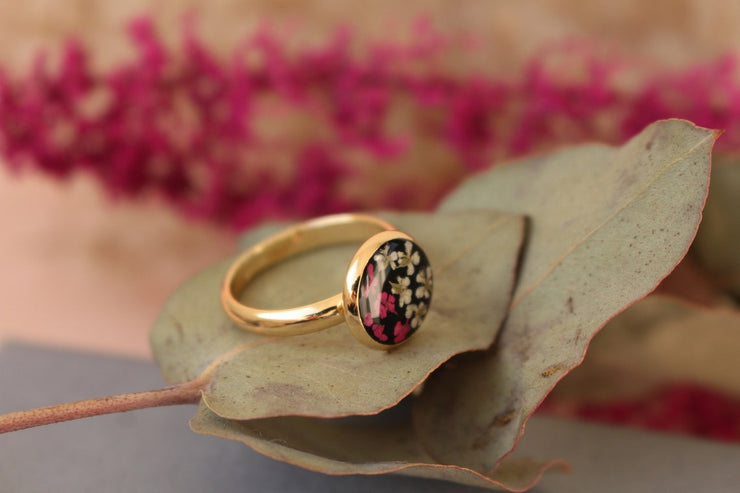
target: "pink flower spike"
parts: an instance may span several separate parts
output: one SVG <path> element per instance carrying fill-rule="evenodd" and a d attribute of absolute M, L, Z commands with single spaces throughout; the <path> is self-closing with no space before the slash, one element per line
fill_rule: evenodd
<path fill-rule="evenodd" d="M 481 73 L 450 71 L 448 62 L 474 48 L 456 34 L 440 34 L 428 20 L 418 22 L 411 42 L 369 40 L 358 45 L 350 27 L 309 48 L 298 46 L 285 31 L 262 28 L 238 44 L 230 56 L 220 56 L 198 37 L 192 15 L 182 29 L 182 44 L 172 50 L 163 42 L 152 19 L 143 16 L 128 28 L 137 56 L 101 73 L 90 68 L 95 48 L 73 41 L 61 46 L 60 67 L 52 69 L 41 54 L 26 75 L 16 76 L 0 67 L 0 161 L 14 171 L 32 167 L 59 179 L 81 172 L 93 175 L 112 198 L 159 197 L 189 217 L 242 229 L 266 219 L 293 219 L 352 210 L 429 208 L 470 172 L 524 153 L 590 139 L 614 144 L 629 138 L 654 120 L 675 117 L 689 119 L 702 126 L 725 129 L 717 150 L 728 154 L 740 151 L 740 62 L 735 51 L 720 59 L 671 70 L 610 54 L 605 58 L 592 41 L 555 43 L 540 51 L 515 78 L 489 71 Z M 439 148 L 452 167 L 441 170 L 445 183 L 426 179 L 428 172 L 415 156 Z M 414 189 L 388 185 L 387 172 L 414 179 Z M 368 272 L 368 285 L 374 295 L 380 295 L 376 272 Z"/>

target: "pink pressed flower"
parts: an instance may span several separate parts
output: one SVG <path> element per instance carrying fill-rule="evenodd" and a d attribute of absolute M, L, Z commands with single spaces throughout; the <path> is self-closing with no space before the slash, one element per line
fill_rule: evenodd
<path fill-rule="evenodd" d="M 388 313 L 396 314 L 395 296 L 386 292 L 382 292 L 379 311 L 381 319 L 386 318 Z"/>
<path fill-rule="evenodd" d="M 373 333 L 377 339 L 384 342 L 388 340 L 388 336 L 384 334 L 384 326 L 382 325 L 376 324 L 372 326 Z"/>
<path fill-rule="evenodd" d="M 376 278 L 368 286 L 366 282 L 365 288 L 361 291 L 360 296 L 368 302 L 369 315 L 374 318 L 380 317 L 384 319 L 384 315 L 381 316 L 381 313 L 384 308 L 381 302 L 379 280 L 381 279 Z"/>
<path fill-rule="evenodd" d="M 368 285 L 372 283 L 374 279 L 374 271 L 375 267 L 373 263 L 372 262 L 367 265 L 366 272 L 366 281 Z"/>
<path fill-rule="evenodd" d="M 367 327 L 372 325 L 374 321 L 374 318 L 371 313 L 367 313 L 364 315 L 363 322 L 366 327 Z"/>
<path fill-rule="evenodd" d="M 380 310 L 381 302 L 381 287 L 380 283 L 381 279 L 380 277 L 374 277 L 366 286 L 364 292 L 364 297 L 369 299 L 376 304 L 376 308 L 375 312 L 378 312 Z"/>
<path fill-rule="evenodd" d="M 380 279 L 376 279 L 374 275 L 374 265 L 371 263 L 367 265 L 366 275 L 363 283 L 365 288 L 361 290 L 360 295 L 363 299 L 367 300 L 369 304 L 370 313 L 365 316 L 377 317 L 380 315 L 382 308 L 380 297 L 380 287 L 379 283 Z M 373 322 L 366 322 L 366 325 L 368 325 Z"/>
<path fill-rule="evenodd" d="M 397 322 L 394 328 L 394 342 L 397 343 L 401 342 L 407 338 L 411 329 L 408 319 L 405 323 Z"/>

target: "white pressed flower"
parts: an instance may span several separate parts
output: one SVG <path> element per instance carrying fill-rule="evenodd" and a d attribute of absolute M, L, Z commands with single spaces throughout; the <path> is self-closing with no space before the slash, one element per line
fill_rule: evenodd
<path fill-rule="evenodd" d="M 433 285 L 432 281 L 431 268 L 427 266 L 424 271 L 420 271 L 416 276 L 416 280 L 419 285 L 416 289 L 415 294 L 417 298 L 429 298 L 431 295 Z"/>
<path fill-rule="evenodd" d="M 409 276 L 413 275 L 415 271 L 415 266 L 420 263 L 420 256 L 419 252 L 413 250 L 413 243 L 407 240 L 404 245 L 405 252 L 399 251 L 395 251 L 391 254 L 396 266 L 395 268 L 401 268 L 405 267 Z"/>
<path fill-rule="evenodd" d="M 417 305 L 413 304 L 408 305 L 407 309 L 405 314 L 407 319 L 410 319 L 410 324 L 412 328 L 416 329 L 421 323 L 425 317 L 428 311 L 428 306 L 423 302 L 421 302 Z"/>
<path fill-rule="evenodd" d="M 377 265 L 379 270 L 384 270 L 390 266 L 393 270 L 395 267 L 393 260 L 393 254 L 394 252 L 389 255 L 389 245 L 387 244 L 375 254 L 373 258 Z"/>
<path fill-rule="evenodd" d="M 402 307 L 410 303 L 412 299 L 412 292 L 409 287 L 410 283 L 410 278 L 408 277 L 399 276 L 396 283 L 391 282 L 391 289 L 393 294 L 397 295 L 398 302 L 400 307 Z"/>

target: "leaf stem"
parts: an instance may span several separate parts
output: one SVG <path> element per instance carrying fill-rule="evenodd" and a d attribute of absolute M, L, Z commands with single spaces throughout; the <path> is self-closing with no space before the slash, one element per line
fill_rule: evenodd
<path fill-rule="evenodd" d="M 0 434 L 54 423 L 101 415 L 123 412 L 140 409 L 173 405 L 198 403 L 201 398 L 201 394 L 208 383 L 208 379 L 201 377 L 194 380 L 156 390 L 102 397 L 16 412 L 0 415 Z"/>

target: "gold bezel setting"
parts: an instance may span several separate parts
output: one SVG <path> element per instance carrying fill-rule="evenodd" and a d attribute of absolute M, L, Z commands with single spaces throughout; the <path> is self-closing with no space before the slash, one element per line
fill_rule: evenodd
<path fill-rule="evenodd" d="M 346 322 L 353 334 L 360 342 L 373 349 L 390 349 L 406 342 L 418 329 L 426 316 L 431 301 L 432 287 L 431 267 L 426 255 L 410 235 L 397 231 L 386 231 L 373 236 L 360 247 L 350 263 L 343 292 L 344 313 Z"/>

